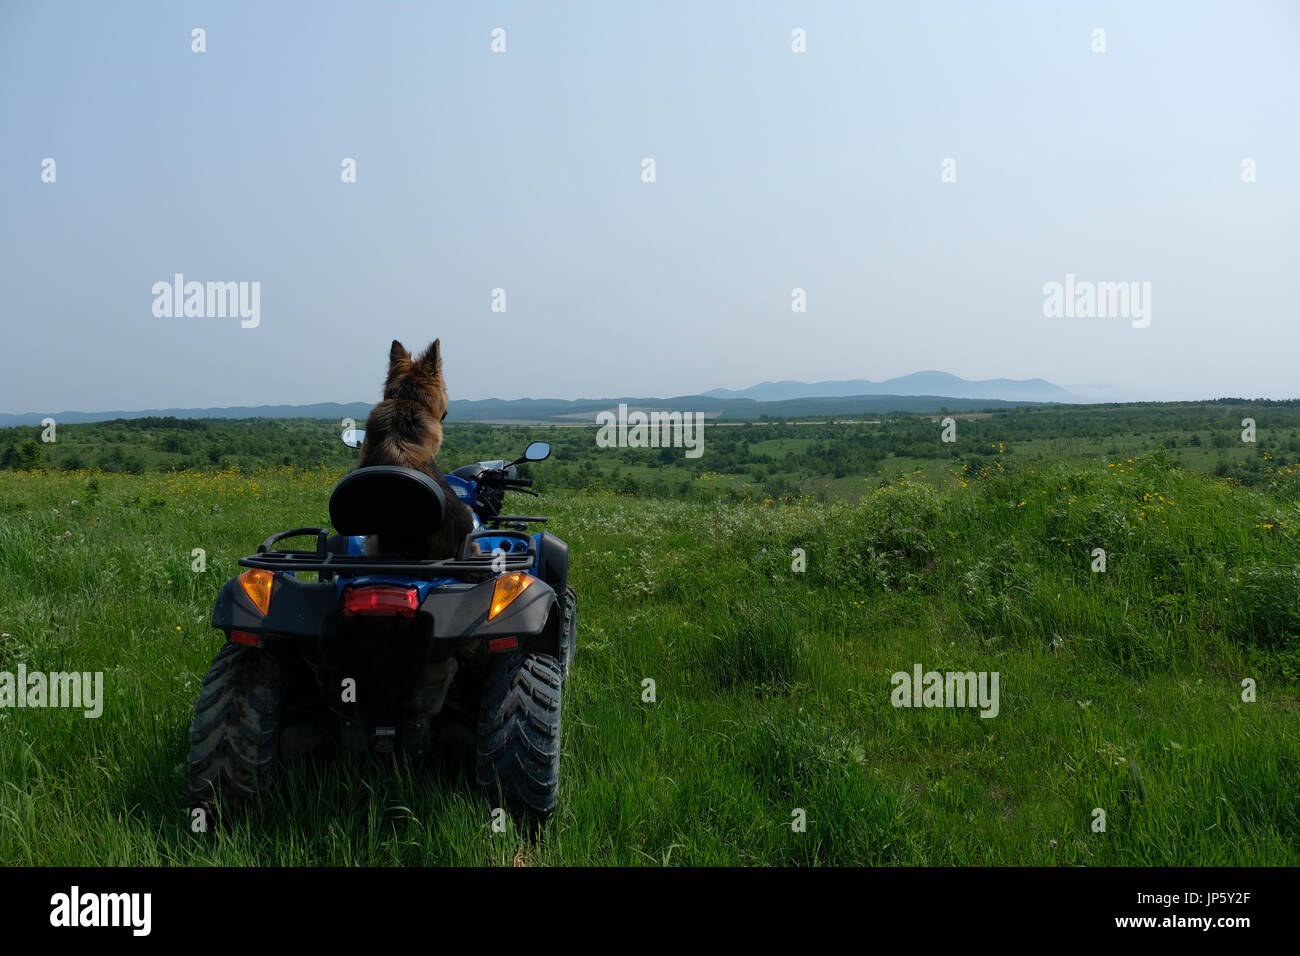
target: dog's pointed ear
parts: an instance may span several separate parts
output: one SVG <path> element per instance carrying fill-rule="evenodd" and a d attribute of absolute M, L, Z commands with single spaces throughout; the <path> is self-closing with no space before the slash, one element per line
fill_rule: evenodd
<path fill-rule="evenodd" d="M 410 358 L 410 354 L 398 340 L 394 339 L 391 344 L 389 360 L 391 365 L 396 363 L 401 360 L 405 360 Z"/>
<path fill-rule="evenodd" d="M 425 350 L 419 361 L 435 371 L 440 371 L 441 367 L 440 339 L 435 339 L 433 343 Z"/>

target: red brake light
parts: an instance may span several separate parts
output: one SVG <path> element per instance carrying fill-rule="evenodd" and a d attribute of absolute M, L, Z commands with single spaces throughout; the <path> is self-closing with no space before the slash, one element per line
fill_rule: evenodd
<path fill-rule="evenodd" d="M 408 588 L 396 585 L 371 585 L 360 587 L 350 587 L 345 591 L 343 599 L 343 610 L 345 614 L 360 615 L 395 615 L 405 617 L 413 617 L 419 605 L 418 591 L 414 588 Z"/>
<path fill-rule="evenodd" d="M 231 642 L 257 647 L 261 646 L 261 640 L 259 636 L 254 634 L 235 630 L 231 630 L 227 636 Z"/>

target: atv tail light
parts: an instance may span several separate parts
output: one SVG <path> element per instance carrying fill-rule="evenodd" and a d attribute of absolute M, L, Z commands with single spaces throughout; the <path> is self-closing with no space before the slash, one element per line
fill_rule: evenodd
<path fill-rule="evenodd" d="M 518 637 L 509 637 L 497 638 L 489 640 L 488 647 L 490 653 L 497 653 L 505 651 L 514 650 L 518 649 Z"/>
<path fill-rule="evenodd" d="M 234 643 L 244 644 L 249 646 L 258 647 L 261 645 L 261 638 L 257 635 L 241 631 L 231 630 L 228 635 L 229 640 Z"/>
<path fill-rule="evenodd" d="M 268 615 L 273 581 L 273 573 L 263 569 L 250 569 L 237 576 L 244 591 L 263 616 Z"/>
<path fill-rule="evenodd" d="M 491 606 L 487 619 L 491 621 L 516 599 L 535 579 L 526 573 L 520 572 L 514 572 L 498 577 L 495 582 Z"/>
<path fill-rule="evenodd" d="M 408 588 L 396 585 L 375 585 L 363 587 L 351 587 L 346 590 L 343 601 L 343 610 L 345 614 L 360 615 L 395 615 L 405 617 L 413 617 L 419 605 L 418 591 L 414 588 Z"/>

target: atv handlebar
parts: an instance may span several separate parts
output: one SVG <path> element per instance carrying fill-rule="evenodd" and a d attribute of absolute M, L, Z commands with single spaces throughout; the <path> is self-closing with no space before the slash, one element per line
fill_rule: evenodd
<path fill-rule="evenodd" d="M 505 491 L 514 491 L 535 496 L 539 496 L 534 492 L 528 490 L 533 483 L 531 478 L 516 477 L 513 465 L 500 469 L 485 469 L 476 478 L 479 488 L 478 505 L 475 509 L 485 521 L 493 520 L 501 512 Z"/>
<path fill-rule="evenodd" d="M 532 479 L 527 478 L 517 479 L 511 479 L 507 478 L 502 483 L 503 488 L 531 495 L 537 497 L 538 493 L 528 490 L 533 483 Z"/>

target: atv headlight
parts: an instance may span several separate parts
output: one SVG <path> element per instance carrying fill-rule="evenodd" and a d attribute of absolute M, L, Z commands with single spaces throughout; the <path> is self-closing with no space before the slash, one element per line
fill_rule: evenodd
<path fill-rule="evenodd" d="M 498 615 L 508 606 L 534 582 L 535 578 L 523 572 L 515 572 L 499 576 L 495 582 L 491 606 L 487 620 L 490 621 Z"/>

